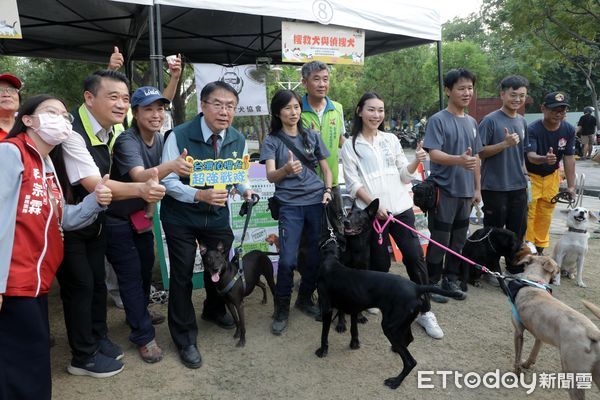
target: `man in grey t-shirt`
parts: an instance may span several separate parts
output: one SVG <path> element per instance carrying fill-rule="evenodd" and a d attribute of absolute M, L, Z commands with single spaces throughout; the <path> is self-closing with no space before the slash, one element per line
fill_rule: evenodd
<path fill-rule="evenodd" d="M 475 77 L 470 71 L 461 68 L 450 70 L 444 77 L 445 92 L 448 97 L 448 107 L 432 116 L 427 125 L 423 146 L 429 153 L 431 161 L 431 170 L 430 179 L 436 183 L 439 195 L 435 210 L 429 211 L 428 222 L 431 238 L 456 252 L 461 253 L 467 234 L 472 203 L 480 201 L 479 172 L 479 161 L 477 154 L 480 149 L 480 141 L 477 134 L 477 122 L 464 111 L 473 97 Z M 440 247 L 430 244 L 427 253 L 427 264 L 430 282 L 436 285 L 442 277 L 442 287 L 447 290 L 460 291 L 456 281 L 459 274 L 460 260 L 453 255 L 447 253 Z M 447 298 L 433 293 L 430 298 L 436 302 L 447 303 Z M 459 300 L 465 299 L 467 294 L 463 293 Z"/>
<path fill-rule="evenodd" d="M 527 175 L 524 163 L 524 140 L 526 136 L 527 123 L 518 111 L 525 103 L 528 87 L 528 80 L 520 76 L 515 75 L 504 78 L 501 82 L 501 93 L 502 107 L 486 116 L 479 125 L 479 133 L 483 146 L 478 155 L 482 159 L 481 178 L 484 218 L 484 226 L 503 228 L 513 231 L 520 240 L 524 237 L 527 226 Z M 515 273 L 522 272 L 522 268 L 512 266 L 506 259 L 508 272 Z"/>

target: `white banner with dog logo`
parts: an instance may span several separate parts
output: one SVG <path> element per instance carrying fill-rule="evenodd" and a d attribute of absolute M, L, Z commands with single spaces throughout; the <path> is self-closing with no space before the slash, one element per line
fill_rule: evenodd
<path fill-rule="evenodd" d="M 247 116 L 268 115 L 266 80 L 266 75 L 263 67 L 252 64 L 248 65 L 241 65 L 228 67 L 216 64 L 194 64 L 194 68 L 198 100 L 198 111 L 201 112 L 201 103 L 200 94 L 203 87 L 207 84 L 214 81 L 222 81 L 231 85 L 238 93 L 239 97 L 239 101 L 235 112 L 236 116 Z"/>
<path fill-rule="evenodd" d="M 17 0 L 2 0 L 2 11 L 0 14 L 0 39 L 22 39 L 21 29 L 17 4 Z"/>

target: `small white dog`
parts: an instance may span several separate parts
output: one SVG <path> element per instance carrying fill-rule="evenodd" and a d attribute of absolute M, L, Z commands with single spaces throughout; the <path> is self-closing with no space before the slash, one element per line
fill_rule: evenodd
<path fill-rule="evenodd" d="M 585 256 L 588 250 L 588 242 L 589 236 L 588 229 L 589 221 L 597 221 L 598 219 L 595 214 L 582 207 L 578 207 L 567 212 L 567 221 L 568 231 L 564 234 L 554 248 L 552 257 L 557 263 L 561 270 L 561 273 L 554 277 L 554 285 L 560 285 L 560 279 L 561 275 L 573 280 L 575 267 L 576 265 L 576 278 L 577 286 L 582 287 L 586 287 L 583 281 L 583 271 Z"/>

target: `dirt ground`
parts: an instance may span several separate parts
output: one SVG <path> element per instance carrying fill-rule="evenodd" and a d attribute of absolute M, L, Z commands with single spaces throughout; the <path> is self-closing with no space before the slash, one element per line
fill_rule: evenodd
<path fill-rule="evenodd" d="M 236 348 L 232 331 L 225 331 L 198 318 L 199 329 L 198 343 L 203 359 L 203 366 L 196 370 L 187 369 L 181 364 L 165 323 L 157 327 L 157 340 L 166 353 L 162 362 L 150 365 L 141 361 L 134 346 L 127 341 L 128 333 L 123 310 L 109 306 L 109 323 L 110 337 L 125 349 L 125 370 L 115 377 L 104 379 L 71 376 L 65 371 L 70 357 L 63 320 L 61 304 L 56 289 L 52 292 L 50 301 L 51 329 L 57 344 L 52 350 L 53 388 L 54 398 L 62 400 L 99 399 L 320 399 L 541 399 L 567 399 L 567 391 L 560 389 L 537 389 L 529 396 L 524 389 L 457 388 L 451 381 L 444 390 L 440 375 L 432 376 L 433 389 L 417 388 L 418 371 L 439 371 L 448 370 L 483 374 L 500 370 L 500 375 L 512 369 L 514 355 L 513 336 L 509 305 L 501 290 L 485 284 L 480 288 L 470 287 L 467 300 L 432 305 L 446 336 L 440 341 L 429 338 L 420 326 L 413 324 L 414 341 L 409 349 L 419 364 L 396 391 L 383 386 L 384 379 L 398 374 L 402 366 L 400 357 L 392 352 L 380 326 L 381 316 L 370 316 L 368 324 L 359 326 L 361 346 L 358 350 L 349 350 L 350 335 L 331 331 L 329 355 L 321 360 L 313 354 L 319 345 L 321 325 L 292 308 L 288 329 L 281 338 L 270 334 L 270 327 L 273 302 L 269 294 L 268 305 L 260 305 L 261 293 L 256 290 L 246 301 L 247 329 L 247 343 L 245 348 Z M 587 256 L 584 279 L 589 288 L 583 289 L 576 287 L 574 281 L 563 279 L 562 285 L 553 290 L 557 298 L 587 315 L 600 327 L 600 322 L 584 309 L 580 300 L 585 298 L 600 305 L 600 275 L 597 261 L 600 257 L 600 234 L 595 233 L 590 240 L 590 250 Z M 556 348 L 544 345 L 536 365 L 525 375 L 528 383 L 532 373 L 560 373 L 560 362 Z M 193 294 L 199 318 L 204 292 L 200 289 Z M 562 227 L 553 223 L 552 246 L 559 238 Z M 595 386 L 586 393 L 589 399 L 600 399 L 600 394 Z M 391 272 L 406 275 L 402 264 L 394 264 Z M 526 334 L 525 355 L 534 341 Z M 158 309 L 166 314 L 166 305 L 154 305 Z"/>

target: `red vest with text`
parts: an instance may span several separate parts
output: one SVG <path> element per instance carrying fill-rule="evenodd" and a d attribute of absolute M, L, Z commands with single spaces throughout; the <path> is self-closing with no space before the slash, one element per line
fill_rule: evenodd
<path fill-rule="evenodd" d="M 24 132 L 17 136 L 6 140 L 19 148 L 24 168 L 17 207 L 14 241 L 5 296 L 35 297 L 47 293 L 63 258 L 64 249 L 62 236 L 58 224 L 58 219 L 52 205 L 48 190 L 52 190 L 53 195 L 56 200 L 58 213 L 62 218 L 61 197 L 57 180 L 53 174 L 46 175 L 44 163 L 33 142 Z"/>

